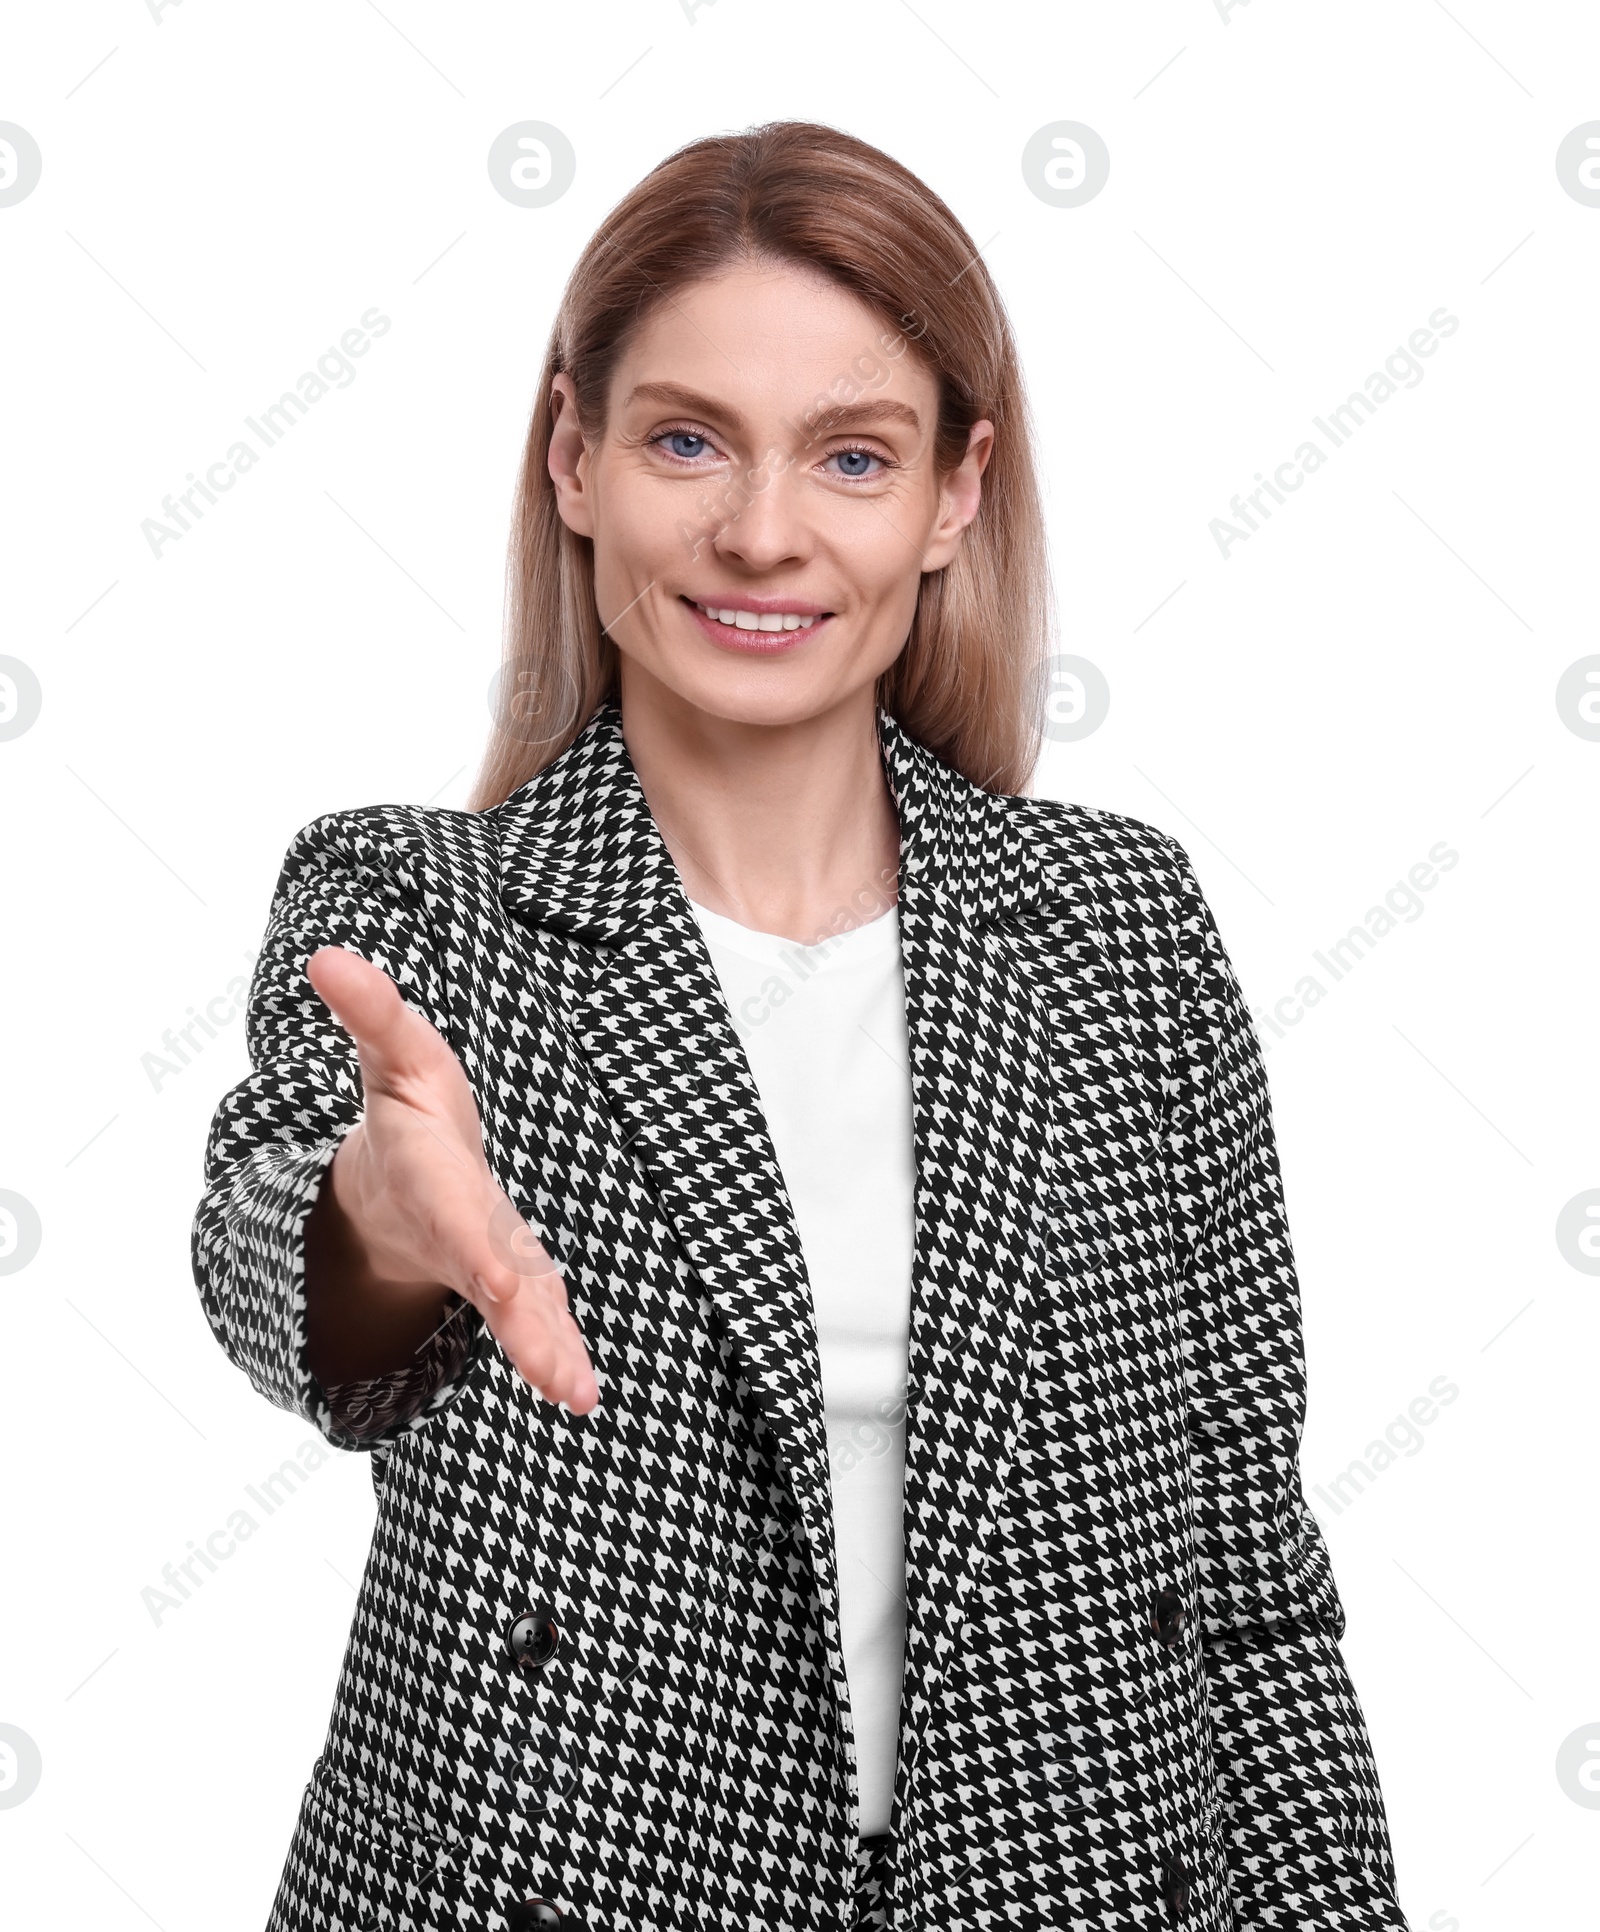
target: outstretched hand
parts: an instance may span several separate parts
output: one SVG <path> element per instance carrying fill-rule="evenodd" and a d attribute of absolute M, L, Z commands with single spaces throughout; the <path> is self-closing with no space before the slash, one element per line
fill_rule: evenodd
<path fill-rule="evenodd" d="M 365 1105 L 364 1119 L 345 1137 L 332 1164 L 328 1185 L 345 1225 L 346 1249 L 365 1256 L 366 1304 L 400 1314 L 431 1292 L 450 1288 L 477 1308 L 514 1367 L 544 1397 L 583 1415 L 599 1404 L 598 1384 L 556 1265 L 492 1174 L 483 1147 L 481 1122 L 468 1078 L 457 1056 L 431 1023 L 404 1002 L 392 978 L 357 953 L 331 945 L 311 954 L 306 971 L 315 990 L 356 1043 Z"/>

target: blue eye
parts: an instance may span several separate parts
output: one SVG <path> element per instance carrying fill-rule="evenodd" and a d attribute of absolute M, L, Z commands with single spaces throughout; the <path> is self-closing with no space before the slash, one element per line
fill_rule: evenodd
<path fill-rule="evenodd" d="M 663 439 L 671 454 L 685 460 L 694 461 L 708 447 L 707 438 L 692 432 L 669 432 Z M 694 445 L 686 449 L 681 445 Z"/>
<path fill-rule="evenodd" d="M 866 466 L 874 461 L 882 461 L 872 452 L 861 449 L 847 449 L 835 453 L 835 457 L 842 465 L 840 474 L 853 479 L 860 479 L 872 474 Z"/>

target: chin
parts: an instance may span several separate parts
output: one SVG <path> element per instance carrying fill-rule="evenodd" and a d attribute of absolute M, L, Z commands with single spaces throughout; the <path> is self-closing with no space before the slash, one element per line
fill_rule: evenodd
<path fill-rule="evenodd" d="M 678 695 L 700 711 L 721 721 L 754 727 L 777 728 L 794 726 L 830 713 L 856 696 L 860 684 L 807 677 L 796 678 L 749 672 L 693 680 L 692 686 L 679 686 Z"/>
<path fill-rule="evenodd" d="M 790 661 L 657 662 L 645 666 L 645 679 L 623 678 L 624 701 L 651 704 L 650 687 L 670 693 L 669 707 L 673 700 L 711 719 L 749 727 L 778 729 L 804 724 L 856 701 L 871 711 L 878 673 L 875 666 L 865 677 L 857 667 Z"/>

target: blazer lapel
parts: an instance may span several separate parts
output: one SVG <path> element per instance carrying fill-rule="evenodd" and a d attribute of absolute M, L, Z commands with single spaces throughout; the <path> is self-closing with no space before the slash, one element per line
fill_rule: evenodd
<path fill-rule="evenodd" d="M 1108 1331 L 1106 1286 L 1148 1232 L 1126 1222 L 1123 1177 L 1104 1161 L 1109 1122 L 1158 1159 L 1159 1127 L 1091 884 L 1066 863 L 1046 869 L 1036 855 L 1045 842 L 1026 805 L 989 798 L 946 770 L 885 719 L 879 724 L 902 821 L 902 916 L 917 1144 L 918 1202 L 909 1369 L 906 1522 L 908 1634 L 899 1791 L 914 1770 L 921 1730 L 998 1517 L 1025 1515 L 1028 1504 L 1011 1480 L 1020 1424 L 1034 1395 L 1029 1352 L 1044 1320 L 1073 1365 L 1053 1423 L 1052 1454 L 1077 1469 L 1091 1498 L 1098 1484 L 1088 1445 L 1102 1434 L 1127 1337 Z M 1087 1803 L 1106 1772 L 1093 1727 L 1093 1688 L 1080 1634 L 1064 1632 L 1059 1666 L 1078 1682 L 1079 1717 L 1055 1743 L 1055 1772 L 1077 1786 L 1068 1802 Z"/>
<path fill-rule="evenodd" d="M 1043 1277 L 1038 1229 L 1045 1150 L 1051 1125 L 1050 1059 L 1039 1012 L 1017 979 L 1008 948 L 985 931 L 982 910 L 999 888 L 999 805 L 946 769 L 884 717 L 879 730 L 902 827 L 900 914 L 910 1042 L 916 1169 L 916 1226 L 908 1368 L 905 1523 L 907 1634 L 902 1740 L 913 1749 L 922 1717 L 953 1644 L 965 1600 L 984 1561 L 986 1534 L 1005 1486 L 1029 1385 L 1028 1354 Z"/>
<path fill-rule="evenodd" d="M 831 1655 L 841 1682 L 836 1575 L 819 1361 L 809 1282 L 787 1192 L 747 1062 L 696 921 L 628 758 L 616 709 L 607 706 L 570 750 L 506 802 L 501 857 L 501 902 L 529 930 L 578 940 L 584 965 L 554 978 L 553 987 L 569 1036 L 644 1173 L 732 1343 L 734 1372 L 745 1381 L 776 1442 L 778 1463 L 795 1502 L 816 1577 Z"/>

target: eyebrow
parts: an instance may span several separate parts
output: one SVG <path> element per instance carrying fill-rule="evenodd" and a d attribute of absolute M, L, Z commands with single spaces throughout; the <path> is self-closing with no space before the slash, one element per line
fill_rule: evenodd
<path fill-rule="evenodd" d="M 834 403 L 806 410 L 801 421 L 815 439 L 842 429 L 864 428 L 877 423 L 901 423 L 920 435 L 922 427 L 920 416 L 909 404 L 890 398 Z M 625 400 L 624 408 L 637 400 L 652 401 L 691 415 L 721 420 L 736 434 L 745 434 L 749 427 L 743 416 L 732 406 L 678 384 L 667 382 L 647 382 L 636 385 Z"/>

